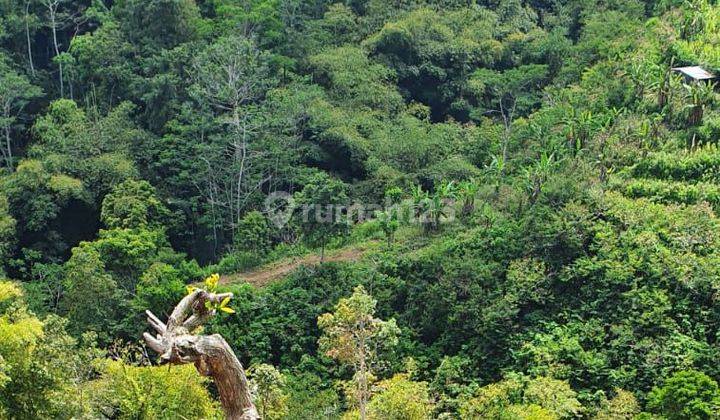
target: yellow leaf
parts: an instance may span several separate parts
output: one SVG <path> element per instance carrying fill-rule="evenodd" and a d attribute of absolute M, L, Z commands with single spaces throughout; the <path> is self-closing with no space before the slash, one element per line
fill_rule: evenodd
<path fill-rule="evenodd" d="M 193 286 L 186 286 L 187 294 L 190 294 L 192 293 L 197 289 Z"/>
<path fill-rule="evenodd" d="M 213 292 L 216 288 L 219 283 L 220 278 L 219 274 L 215 273 L 206 278 L 204 282 L 208 290 L 208 291 Z"/>
<path fill-rule="evenodd" d="M 236 312 L 232 309 L 228 307 L 220 307 L 219 309 L 224 312 L 231 314 L 235 313 Z"/>
<path fill-rule="evenodd" d="M 231 298 L 228 296 L 220 303 L 220 307 L 226 307 L 229 302 Z"/>

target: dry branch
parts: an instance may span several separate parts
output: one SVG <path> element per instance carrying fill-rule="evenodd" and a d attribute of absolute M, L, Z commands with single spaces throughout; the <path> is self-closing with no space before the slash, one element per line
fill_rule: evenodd
<path fill-rule="evenodd" d="M 216 334 L 208 336 L 193 335 L 193 331 L 214 316 L 216 312 L 211 304 L 218 304 L 227 298 L 232 297 L 231 293 L 216 294 L 200 289 L 196 289 L 181 300 L 171 314 L 166 324 L 150 311 L 146 311 L 148 324 L 156 331 L 155 335 L 145 332 L 143 336 L 148 346 L 160 355 L 160 364 L 184 364 L 193 363 L 200 374 L 212 377 L 217 387 L 223 409 L 228 420 L 255 420 L 260 418 L 253 402 L 245 372 L 241 364 L 228 344 L 222 336 Z"/>

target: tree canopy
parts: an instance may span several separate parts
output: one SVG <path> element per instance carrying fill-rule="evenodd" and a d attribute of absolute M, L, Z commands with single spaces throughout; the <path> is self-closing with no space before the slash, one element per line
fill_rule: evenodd
<path fill-rule="evenodd" d="M 206 323 L 205 334 L 221 334 L 248 371 L 247 383 L 259 413 L 266 418 L 459 419 L 715 419 L 720 411 L 720 305 L 720 103 L 716 79 L 696 82 L 673 69 L 694 65 L 720 76 L 720 5 L 710 0 L 412 0 L 124 0 L 118 1 L 0 0 L 0 418 L 222 418 L 217 384 L 184 367 L 165 369 L 141 344 L 146 309 L 163 319 L 208 277 L 221 296 L 235 295 L 232 304 L 212 301 L 206 309 L 224 313 Z"/>

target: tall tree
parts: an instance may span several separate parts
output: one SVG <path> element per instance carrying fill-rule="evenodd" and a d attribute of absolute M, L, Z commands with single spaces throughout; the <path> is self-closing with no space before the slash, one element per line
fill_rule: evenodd
<path fill-rule="evenodd" d="M 35 74 L 35 67 L 33 57 L 32 45 L 31 34 L 31 20 L 30 7 L 33 0 L 26 0 L 25 3 L 24 20 L 25 32 L 26 44 L 28 59 L 29 67 L 30 65 L 31 74 L 34 78 Z"/>
<path fill-rule="evenodd" d="M 318 319 L 318 326 L 324 332 L 319 341 L 320 349 L 328 356 L 350 367 L 354 372 L 354 391 L 352 395 L 357 403 L 361 420 L 368 419 L 368 402 L 370 398 L 370 389 L 373 367 L 378 360 L 381 350 L 386 349 L 397 343 L 397 337 L 400 331 L 394 319 L 384 321 L 375 317 L 377 302 L 362 286 L 357 286 L 351 297 L 341 299 L 336 306 L 334 312 L 321 315 Z"/>
<path fill-rule="evenodd" d="M 347 211 L 348 199 L 346 191 L 346 186 L 343 182 L 328 176 L 323 173 L 318 173 L 309 180 L 308 184 L 295 197 L 295 204 L 299 207 L 297 216 L 306 241 L 313 246 L 321 246 L 321 261 L 324 260 L 325 248 L 328 242 L 332 237 L 346 232 L 348 228 Z"/>
<path fill-rule="evenodd" d="M 193 95 L 200 104 L 211 109 L 222 131 L 200 148 L 198 157 L 204 166 L 197 185 L 213 213 L 223 229 L 231 231 L 240 223 L 245 210 L 251 199 L 269 179 L 268 174 L 258 173 L 256 167 L 265 152 L 255 146 L 262 124 L 258 106 L 270 84 L 267 54 L 259 50 L 252 39 L 236 36 L 230 36 L 219 40 L 210 46 L 197 57 L 193 67 L 195 83 L 191 90 Z"/>
<path fill-rule="evenodd" d="M 513 124 L 518 116 L 526 115 L 537 106 L 539 99 L 538 89 L 546 79 L 548 69 L 546 65 L 531 64 L 533 65 L 524 65 L 501 72 L 484 69 L 476 70 L 470 81 L 470 85 L 481 101 L 485 101 L 484 105 L 486 114 L 499 116 L 504 128 L 500 148 L 501 162 L 508 163 L 509 146 L 512 135 Z"/>
<path fill-rule="evenodd" d="M 4 140 L 0 149 L 4 160 L 4 164 L 8 169 L 12 171 L 14 167 L 13 150 L 14 146 L 13 137 L 13 131 L 16 127 L 18 117 L 21 113 L 24 107 L 33 99 L 41 95 L 42 91 L 39 87 L 32 85 L 25 76 L 14 71 L 9 64 L 7 59 L 0 53 L 0 128 L 3 132 Z"/>
<path fill-rule="evenodd" d="M 254 390 L 254 395 L 256 396 L 259 415 L 264 419 L 271 420 L 284 418 L 288 415 L 287 408 L 287 396 L 284 390 L 285 382 L 285 378 L 283 374 L 272 365 L 264 364 L 259 364 L 251 367 L 248 372 L 251 384 Z"/>
<path fill-rule="evenodd" d="M 69 0 L 41 0 L 43 5 L 46 9 L 49 22 L 48 24 L 51 31 L 55 58 L 58 65 L 59 73 L 60 97 L 64 98 L 64 86 L 63 63 L 59 58 L 60 54 L 60 48 L 59 44 L 58 31 L 61 30 L 64 24 L 64 18 L 62 14 L 61 6 Z"/>
<path fill-rule="evenodd" d="M 166 49 L 172 49 L 183 43 L 196 39 L 200 15 L 197 4 L 194 0 L 123 0 L 115 3 L 112 9 L 113 14 L 120 23 L 126 38 L 132 42 L 145 57 Z M 46 1 L 58 1 L 56 0 L 42 0 Z"/>

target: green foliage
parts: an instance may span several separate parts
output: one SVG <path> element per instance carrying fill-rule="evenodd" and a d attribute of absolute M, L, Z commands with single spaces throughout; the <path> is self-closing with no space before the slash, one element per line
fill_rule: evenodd
<path fill-rule="evenodd" d="M 287 402 L 287 396 L 284 390 L 285 384 L 285 380 L 284 375 L 271 365 L 263 364 L 259 364 L 251 367 L 248 371 L 249 377 L 254 390 L 253 394 L 256 399 L 256 405 L 259 413 L 262 418 L 273 419 L 278 419 L 283 418 L 288 415 Z"/>
<path fill-rule="evenodd" d="M 15 245 L 15 233 L 16 221 L 9 212 L 9 204 L 6 197 L 0 195 L 0 260 L 5 261 L 10 257 Z"/>
<path fill-rule="evenodd" d="M 97 331 L 101 343 L 106 344 L 118 336 L 134 336 L 142 330 L 144 322 L 140 315 L 147 304 L 153 307 L 160 313 L 166 312 L 177 303 L 177 299 L 183 295 L 185 282 L 199 278 L 202 274 L 199 268 L 183 261 L 183 257 L 171 250 L 163 231 L 142 229 L 113 229 L 101 231 L 96 241 L 83 242 L 72 250 L 72 255 L 64 267 L 65 278 L 63 282 L 64 291 L 60 304 L 62 311 L 71 321 L 71 331 L 78 335 L 88 329 Z"/>
<path fill-rule="evenodd" d="M 174 419 L 180 417 L 218 419 L 222 417 L 216 403 L 211 398 L 204 385 L 205 380 L 198 374 L 192 365 L 181 366 L 172 368 L 127 365 L 122 361 L 108 361 L 102 362 L 99 368 L 102 374 L 99 379 L 88 384 L 87 392 L 93 393 L 93 402 L 99 412 L 112 412 L 120 419 L 152 418 L 157 419 Z"/>
<path fill-rule="evenodd" d="M 477 170 L 463 170 L 472 165 L 458 153 L 466 144 L 468 134 L 463 132 L 458 125 L 449 123 L 433 124 L 408 115 L 401 115 L 392 125 L 384 126 L 372 135 L 370 148 L 372 152 L 370 162 L 379 175 L 383 169 L 388 167 L 395 171 L 394 178 L 389 180 L 388 185 L 383 185 L 382 194 L 388 188 L 394 186 L 407 186 L 407 179 L 412 183 L 422 180 L 441 180 L 456 179 L 453 175 L 460 174 L 464 177 L 471 177 L 477 174 Z"/>
<path fill-rule="evenodd" d="M 22 115 L 22 111 L 32 99 L 42 95 L 42 90 L 38 87 L 32 84 L 25 75 L 17 73 L 11 66 L 4 54 L 0 50 L 0 131 L 2 131 L 3 139 L 0 149 L 5 167 L 11 170 L 14 168 L 14 149 L 20 145 L 14 143 L 13 139 L 18 128 L 19 124 L 18 117 Z"/>
<path fill-rule="evenodd" d="M 163 218 L 167 216 L 167 210 L 163 204 L 156 196 L 155 189 L 146 181 L 128 180 L 116 186 L 102 201 L 101 219 L 107 228 L 111 229 L 118 228 L 145 228 L 162 226 Z"/>
<path fill-rule="evenodd" d="M 566 382 L 543 377 L 533 379 L 519 378 L 507 379 L 499 383 L 480 388 L 476 393 L 474 397 L 464 402 L 460 409 L 463 418 L 512 418 L 535 419 L 551 419 L 574 418 L 581 412 L 582 407 L 576 398 L 576 394 Z"/>
<path fill-rule="evenodd" d="M 254 268 L 263 263 L 264 259 L 259 255 L 251 251 L 241 251 L 225 254 L 217 264 L 213 266 L 219 272 L 223 274 L 228 274 L 245 271 Z"/>
<path fill-rule="evenodd" d="M 392 208 L 384 212 L 377 212 L 375 216 L 377 222 L 385 235 L 389 246 L 394 240 L 395 232 L 400 228 L 400 223 L 399 210 L 396 208 Z"/>
<path fill-rule="evenodd" d="M 410 380 L 406 375 L 398 374 L 391 378 L 377 383 L 374 387 L 375 394 L 371 399 L 368 406 L 368 419 L 377 419 L 398 420 L 402 419 L 411 420 L 424 420 L 430 418 L 432 406 L 428 389 L 427 384 Z"/>
<path fill-rule="evenodd" d="M 428 387 L 433 394 L 438 396 L 435 406 L 435 410 L 441 416 L 457 412 L 460 405 L 466 400 L 471 397 L 477 386 L 473 384 L 471 378 L 466 374 L 468 369 L 471 365 L 471 361 L 460 356 L 445 356 L 441 360 L 433 378 Z"/>
<path fill-rule="evenodd" d="M 77 388 L 77 384 L 87 381 L 93 375 L 89 364 L 95 357 L 99 357 L 101 353 L 91 347 L 79 348 L 78 343 L 67 335 L 65 331 L 66 320 L 53 316 L 41 321 L 28 311 L 23 300 L 20 288 L 11 282 L 0 282 L 0 415 L 21 418 L 69 418 L 77 416 L 89 415 L 89 402 L 86 396 Z"/>
<path fill-rule="evenodd" d="M 720 153 L 715 146 L 710 145 L 699 150 L 691 152 L 667 153 L 660 152 L 652 155 L 638 163 L 633 169 L 633 175 L 639 177 L 650 177 L 681 181 L 714 181 L 716 178 L 717 168 L 720 161 Z"/>
<path fill-rule="evenodd" d="M 319 349 L 327 356 L 351 368 L 354 373 L 352 383 L 348 387 L 348 393 L 352 400 L 358 405 L 361 418 L 366 418 L 370 393 L 370 385 L 373 375 L 373 365 L 379 361 L 380 352 L 395 345 L 400 331 L 396 324 L 395 320 L 385 321 L 375 318 L 375 308 L 377 303 L 365 290 L 362 286 L 357 286 L 351 297 L 340 300 L 335 308 L 334 312 L 321 315 L 318 319 L 318 327 L 324 332 L 319 341 Z M 377 403 L 382 406 L 382 402 Z M 381 410 L 386 408 L 377 408 Z"/>
<path fill-rule="evenodd" d="M 327 387 L 320 378 L 310 373 L 304 372 L 297 376 L 293 376 L 289 377 L 287 386 L 289 390 L 288 407 L 288 412 L 302 419 L 307 419 L 314 418 L 319 413 L 324 413 L 330 417 L 338 416 L 341 408 L 339 398 L 335 390 Z"/>
<path fill-rule="evenodd" d="M 298 223 L 306 240 L 310 244 L 324 248 L 332 237 L 347 233 L 348 225 L 344 211 L 348 203 L 345 184 L 324 174 L 316 174 L 308 182 L 302 190 L 295 195 L 295 202 L 297 206 L 296 214 L 299 219 Z"/>
<path fill-rule="evenodd" d="M 119 21 L 124 34 L 130 41 L 138 45 L 141 49 L 172 48 L 183 42 L 193 39 L 197 31 L 197 25 L 200 18 L 197 4 L 192 0 L 156 0 L 148 1 L 126 0 L 121 2 L 112 9 L 113 13 Z M 157 25 L 152 22 L 156 18 L 163 19 L 164 25 Z"/>
<path fill-rule="evenodd" d="M 455 111 L 462 117 L 462 90 L 473 68 L 492 65 L 501 56 L 502 44 L 493 37 L 493 27 L 496 23 L 496 17 L 493 13 L 483 9 L 470 9 L 438 13 L 430 9 L 422 8 L 412 12 L 398 22 L 389 22 L 376 34 L 370 37 L 366 42 L 371 52 L 396 71 L 400 86 L 410 94 L 413 99 L 431 106 L 435 115 L 440 116 L 444 110 Z"/>
<path fill-rule="evenodd" d="M 209 46 L 196 57 L 194 64 L 194 79 L 193 94 L 208 101 L 221 110 L 233 112 L 238 106 L 250 104 L 261 95 L 268 82 L 268 54 L 257 47 L 252 39 L 239 36 L 227 36 L 219 39 Z"/>
<path fill-rule="evenodd" d="M 239 251 L 250 252 L 263 256 L 269 252 L 272 244 L 273 235 L 273 231 L 269 222 L 265 216 L 258 211 L 253 211 L 246 214 L 239 223 L 236 229 L 235 238 L 235 246 Z"/>
<path fill-rule="evenodd" d="M 480 98 L 486 98 L 485 109 L 503 114 L 503 118 L 512 118 L 513 114 L 518 115 L 525 115 L 535 107 L 539 100 L 537 89 L 547 76 L 547 65 L 529 64 L 507 70 L 501 73 L 495 72 L 485 69 L 480 69 L 475 72 L 469 82 L 472 91 Z"/>
<path fill-rule="evenodd" d="M 341 103 L 352 108 L 365 107 L 382 111 L 391 114 L 400 111 L 403 107 L 403 102 L 401 97 L 390 84 L 392 80 L 392 71 L 382 65 L 371 62 L 364 51 L 360 48 L 344 46 L 317 55 L 310 58 L 315 80 L 327 87 L 332 98 Z"/>
<path fill-rule="evenodd" d="M 704 201 L 710 203 L 714 208 L 718 208 L 720 195 L 720 191 L 715 184 L 699 182 L 701 183 L 691 184 L 680 182 L 640 179 L 633 179 L 624 186 L 624 192 L 627 196 L 635 198 L 647 198 L 653 201 L 663 203 L 696 204 Z"/>
<path fill-rule="evenodd" d="M 107 270 L 117 278 L 120 286 L 132 291 L 142 273 L 156 260 L 162 260 L 173 261 L 176 257 L 170 248 L 164 235 L 161 231 L 140 229 L 114 229 L 101 232 L 97 240 L 92 242 L 81 243 L 80 247 L 86 247 L 94 249 L 101 255 Z"/>
<path fill-rule="evenodd" d="M 252 0 L 244 4 L 239 4 L 230 0 L 216 0 L 210 3 L 214 12 L 216 25 L 225 33 L 231 33 L 239 27 L 250 27 L 256 31 L 264 44 L 274 45 L 284 40 L 283 18 L 293 18 L 284 14 L 279 2 L 275 0 Z M 292 2 L 286 4 L 287 12 L 294 13 L 298 5 Z"/>
<path fill-rule="evenodd" d="M 125 36 L 118 22 L 114 20 L 108 20 L 95 31 L 74 37 L 69 47 L 69 54 L 74 58 L 75 62 L 73 67 L 76 74 L 78 89 L 91 90 L 100 98 L 110 98 L 117 93 L 122 95 L 128 93 L 131 89 L 131 83 L 137 79 L 133 73 L 134 67 L 131 57 L 135 54 L 133 46 Z"/>
<path fill-rule="evenodd" d="M 619 389 L 617 389 L 613 398 L 605 402 L 594 418 L 597 420 L 626 419 L 633 419 L 640 413 L 640 407 L 638 402 L 634 395 L 630 392 Z"/>
<path fill-rule="evenodd" d="M 91 360 L 101 356 L 92 340 L 116 356 L 114 341 L 135 342 L 146 327 L 141 315 L 146 308 L 165 316 L 191 286 L 217 271 L 203 287 L 235 293 L 232 309 L 226 300 L 209 309 L 238 314 L 213 319 L 206 332 L 223 334 L 247 367 L 263 403 L 258 405 L 266 418 L 465 418 L 714 418 L 716 401 L 720 241 L 718 221 L 718 102 L 712 84 L 689 82 L 671 68 L 698 65 L 718 73 L 720 6 L 711 1 L 404 1 L 194 0 L 42 1 L 0 0 L 0 141 L 4 168 L 0 176 L 0 260 L 5 274 L 20 281 L 29 301 L 24 303 L 16 286 L 0 285 L 0 418 L 215 418 L 218 410 L 192 368 L 167 370 Z M 361 203 L 372 216 L 384 199 L 396 206 L 355 227 L 348 206 Z M 274 280 L 263 287 L 232 283 L 250 268 Z M 354 262 L 324 264 L 325 247 L 352 245 L 332 257 Z M 273 210 L 290 210 L 298 205 L 288 225 L 274 226 Z M 321 247 L 321 265 L 301 266 L 316 259 L 306 247 Z M 414 360 L 412 372 L 400 375 L 405 358 Z M 410 225 L 409 215 L 419 216 L 422 226 Z M 40 320 L 26 306 L 48 317 Z"/>
<path fill-rule="evenodd" d="M 115 280 L 105 270 L 105 265 L 98 251 L 90 246 L 74 248 L 73 255 L 66 265 L 66 276 L 64 281 L 63 312 L 69 319 L 75 333 L 91 330 L 99 333 L 102 340 L 110 341 L 115 332 L 115 320 L 120 318 L 121 303 L 122 299 L 120 290 Z"/>
<path fill-rule="evenodd" d="M 142 137 L 142 131 L 136 129 L 129 115 L 132 108 L 129 104 L 122 104 L 106 115 L 89 117 L 75 102 L 68 100 L 59 100 L 52 103 L 47 114 L 37 119 L 32 129 L 39 140 L 32 144 L 27 157 L 19 163 L 15 172 L 1 180 L 14 218 L 18 221 L 19 235 L 27 239 L 22 244 L 46 250 L 46 257 L 50 259 L 67 256 L 68 250 L 82 239 L 92 236 L 97 228 L 98 208 L 102 197 L 111 190 L 113 186 L 135 175 L 136 169 L 129 156 L 131 143 Z"/>
<path fill-rule="evenodd" d="M 149 310 L 156 314 L 162 314 L 168 316 L 174 307 L 185 295 L 185 279 L 181 277 L 181 272 L 177 269 L 166 263 L 158 262 L 153 264 L 144 272 L 137 285 L 135 295 L 132 301 L 132 305 L 137 311 L 141 313 L 146 310 Z"/>
<path fill-rule="evenodd" d="M 303 356 L 317 354 L 317 340 L 320 334 L 317 325 L 318 316 L 332 309 L 337 300 L 352 292 L 352 287 L 358 284 L 360 273 L 348 267 L 340 267 L 329 262 L 318 269 L 301 269 L 282 282 L 269 285 L 266 289 L 258 290 L 249 285 L 237 286 L 231 289 L 235 295 L 233 307 L 237 313 L 237 317 L 228 317 L 213 327 L 212 331 L 222 334 L 231 343 L 241 359 L 258 363 L 270 363 L 283 368 L 293 366 L 301 362 Z M 244 322 L 235 322 L 242 318 Z"/>
<path fill-rule="evenodd" d="M 38 341 L 42 336 L 42 323 L 36 318 L 27 315 L 11 322 L 7 312 L 7 307 L 13 304 L 12 300 L 17 299 L 22 296 L 20 289 L 11 283 L 3 282 L 0 286 L 0 302 L 5 308 L 0 328 L 2 332 L 3 344 L 0 353 L 2 357 L 2 374 L 0 381 L 0 389 L 6 393 L 8 385 L 14 377 L 19 375 L 13 370 L 26 368 L 30 364 L 32 353 Z M 9 410 L 15 403 L 6 400 L 19 397 L 10 393 L 2 398 L 3 402 L 0 408 L 5 415 L 9 415 Z"/>
<path fill-rule="evenodd" d="M 328 313 L 318 317 L 318 326 L 325 332 L 320 341 L 320 348 L 329 356 L 339 361 L 356 367 L 362 364 L 368 364 L 368 360 L 373 357 L 379 343 L 388 346 L 392 345 L 393 339 L 399 332 L 394 320 L 383 321 L 374 317 L 376 302 L 365 290 L 362 286 L 357 286 L 350 298 L 339 300 L 334 313 Z"/>
<path fill-rule="evenodd" d="M 29 155 L 41 161 L 49 172 L 62 174 L 81 179 L 84 185 L 94 196 L 97 201 L 107 193 L 118 183 L 136 174 L 136 169 L 129 156 L 131 145 L 144 137 L 145 133 L 136 127 L 130 116 L 133 108 L 129 103 L 121 104 L 104 116 L 89 115 L 73 101 L 62 99 L 52 103 L 47 114 L 38 119 L 32 129 L 39 140 L 32 145 Z"/>
<path fill-rule="evenodd" d="M 25 160 L 18 165 L 16 172 L 9 177 L 5 179 L 6 183 L 4 189 L 7 194 L 12 214 L 19 220 L 21 229 L 28 231 L 42 231 L 53 220 L 58 217 L 63 207 L 73 200 L 88 201 L 89 197 L 81 181 L 62 175 L 54 175 L 48 172 L 45 166 L 37 160 Z"/>
<path fill-rule="evenodd" d="M 679 371 L 666 380 L 662 386 L 654 388 L 649 395 L 648 409 L 669 419 L 711 419 L 716 417 L 720 409 L 720 390 L 716 381 L 699 371 L 689 370 L 691 371 Z"/>

